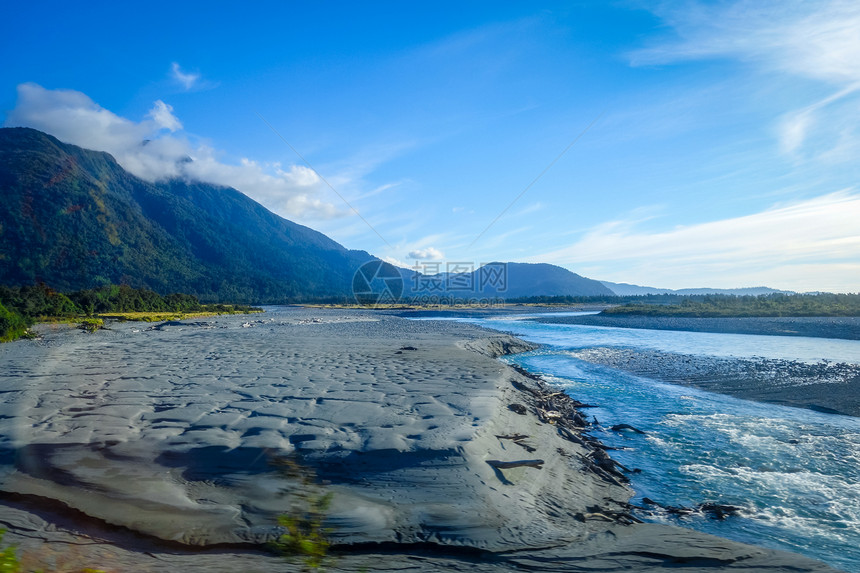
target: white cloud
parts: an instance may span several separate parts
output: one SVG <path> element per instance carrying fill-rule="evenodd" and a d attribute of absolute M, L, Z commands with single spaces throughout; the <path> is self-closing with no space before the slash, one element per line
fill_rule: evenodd
<path fill-rule="evenodd" d="M 175 115 L 173 115 L 173 107 L 160 100 L 157 100 L 148 115 L 155 123 L 159 128 L 166 129 L 172 132 L 180 130 L 184 127 Z"/>
<path fill-rule="evenodd" d="M 86 148 L 109 152 L 122 167 L 137 176 L 149 181 L 177 178 L 184 178 L 233 187 L 277 213 L 289 218 L 302 217 L 324 219 L 345 215 L 345 210 L 318 197 L 322 187 L 317 173 L 303 166 L 293 165 L 284 170 L 279 164 L 264 164 L 244 158 L 237 165 L 221 162 L 217 152 L 209 146 L 192 143 L 182 132 L 182 123 L 173 113 L 173 107 L 160 100 L 156 101 L 144 120 L 137 122 L 121 117 L 98 105 L 83 93 L 72 90 L 48 90 L 32 82 L 18 85 L 18 103 L 8 115 L 5 125 L 31 127 L 48 133 L 63 141 Z"/>
<path fill-rule="evenodd" d="M 633 65 L 658 64 L 707 58 L 734 58 L 756 64 L 770 70 L 778 70 L 795 75 L 818 79 L 841 85 L 860 81 L 860 35 L 856 32 L 860 26 L 860 5 L 855 1 L 836 0 L 813 2 L 794 0 L 742 0 L 734 2 L 662 4 L 655 12 L 675 30 L 678 38 L 632 53 Z"/>
<path fill-rule="evenodd" d="M 783 119 L 779 127 L 779 132 L 780 144 L 783 151 L 790 154 L 795 153 L 800 149 L 805 140 L 813 122 L 812 112 L 807 110 L 788 114 Z"/>
<path fill-rule="evenodd" d="M 524 215 L 533 213 L 540 210 L 545 206 L 540 202 L 536 202 L 524 208 L 518 213 L 518 216 L 522 216 Z"/>
<path fill-rule="evenodd" d="M 397 267 L 406 269 L 410 269 L 412 267 L 408 264 L 394 257 L 388 256 L 384 256 L 380 259 L 391 264 Z"/>
<path fill-rule="evenodd" d="M 116 151 L 124 149 L 130 146 L 140 146 L 144 140 L 158 133 L 160 126 L 152 119 L 137 123 L 118 116 L 96 104 L 83 93 L 71 90 L 47 90 L 36 84 L 26 83 L 18 86 L 18 101 L 16 107 L 7 115 L 6 126 L 28 126 L 48 132 L 62 140 L 91 149 Z"/>
<path fill-rule="evenodd" d="M 432 247 L 413 250 L 408 253 L 408 258 L 411 258 L 421 260 L 442 260 L 444 257 L 443 253 L 439 250 Z"/>
<path fill-rule="evenodd" d="M 766 82 L 773 82 L 774 75 L 806 80 L 836 91 L 832 95 L 819 99 L 804 109 L 787 111 L 777 128 L 781 150 L 796 156 L 813 136 L 818 136 L 818 147 L 826 147 L 838 138 L 845 147 L 846 121 L 855 132 L 860 125 L 853 110 L 836 104 L 845 99 L 854 99 L 860 90 L 860 4 L 854 0 L 833 0 L 814 2 L 795 0 L 739 0 L 735 2 L 662 4 L 655 11 L 675 33 L 674 37 L 633 53 L 630 60 L 633 65 L 655 65 L 684 61 L 720 58 L 737 60 L 749 65 Z M 828 148 L 814 156 L 833 156 Z"/>
<path fill-rule="evenodd" d="M 637 231 L 635 222 L 621 220 L 606 222 L 594 228 L 574 245 L 533 257 L 528 260 L 563 264 L 584 270 L 602 279 L 665 285 L 728 287 L 760 285 L 809 290 L 826 283 L 834 290 L 857 292 L 860 288 L 860 231 L 860 195 L 852 191 L 842 191 L 786 205 L 780 205 L 756 214 L 654 232 Z M 809 277 L 804 269 L 815 267 L 819 274 Z"/>
<path fill-rule="evenodd" d="M 182 85 L 186 91 L 192 89 L 202 76 L 198 73 L 187 73 L 182 71 L 180 66 L 177 62 L 173 62 L 171 66 L 171 75 L 173 79 Z"/>

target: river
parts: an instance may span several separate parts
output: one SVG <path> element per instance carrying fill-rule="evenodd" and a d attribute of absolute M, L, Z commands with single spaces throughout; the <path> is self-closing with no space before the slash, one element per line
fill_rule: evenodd
<path fill-rule="evenodd" d="M 530 319 L 541 315 L 454 318 L 510 333 L 542 345 L 538 350 L 506 358 L 567 391 L 578 400 L 596 406 L 585 411 L 596 424 L 591 433 L 609 446 L 618 448 L 611 456 L 628 468 L 642 470 L 629 476 L 636 495 L 632 502 L 645 508 L 637 513 L 643 520 L 673 523 L 744 542 L 802 553 L 849 572 L 860 572 L 860 418 L 746 400 L 663 381 L 624 369 L 624 361 L 607 362 L 604 357 L 618 351 L 632 356 L 658 351 L 660 360 L 713 361 L 717 364 L 752 359 L 761 361 L 748 382 L 752 385 L 771 384 L 788 365 L 838 366 L 843 369 L 860 369 L 860 341 L 792 336 L 705 333 L 541 323 Z M 693 507 L 706 501 L 741 507 L 740 514 L 720 520 L 700 514 L 678 517 L 641 502 L 645 496 L 665 506 Z M 628 424 L 646 433 L 610 430 L 615 424 Z"/>

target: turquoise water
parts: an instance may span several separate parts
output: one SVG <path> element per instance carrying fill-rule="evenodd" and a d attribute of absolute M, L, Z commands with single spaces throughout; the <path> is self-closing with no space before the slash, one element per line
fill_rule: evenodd
<path fill-rule="evenodd" d="M 634 504 L 647 496 L 665 505 L 688 506 L 711 502 L 742 506 L 741 514 L 719 521 L 701 515 L 681 518 L 643 512 L 639 516 L 647 520 L 678 524 L 740 541 L 801 553 L 847 571 L 860 573 L 860 419 L 799 409 L 752 402 L 661 382 L 571 357 L 569 350 L 612 346 L 718 357 L 761 357 L 813 362 L 820 360 L 860 364 L 860 342 L 817 338 L 721 334 L 549 324 L 528 321 L 521 318 L 457 319 L 508 332 L 544 345 L 535 351 L 507 358 L 568 391 L 575 399 L 599 406 L 584 411 L 601 422 L 591 433 L 608 445 L 624 449 L 612 453 L 614 458 L 629 468 L 639 468 L 643 472 L 630 475 L 636 494 Z M 624 422 L 644 431 L 647 435 L 612 432 L 608 427 Z"/>

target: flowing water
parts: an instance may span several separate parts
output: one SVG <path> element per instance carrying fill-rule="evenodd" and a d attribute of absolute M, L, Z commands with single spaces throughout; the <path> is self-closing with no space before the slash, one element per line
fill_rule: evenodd
<path fill-rule="evenodd" d="M 679 518 L 659 511 L 642 511 L 642 519 L 678 524 L 736 540 L 801 553 L 847 571 L 860 572 L 860 418 L 747 401 L 659 381 L 581 359 L 590 350 L 602 352 L 615 348 L 630 351 L 659 351 L 720 359 L 778 359 L 767 363 L 776 368 L 787 360 L 808 363 L 828 361 L 853 368 L 860 364 L 860 341 L 799 337 L 722 334 L 539 323 L 517 317 L 457 319 L 508 332 L 542 345 L 538 350 L 506 358 L 568 391 L 575 399 L 597 406 L 584 411 L 600 422 L 591 433 L 607 445 L 623 449 L 612 452 L 613 458 L 628 467 L 642 470 L 630 475 L 637 505 L 647 496 L 663 505 L 693 507 L 706 501 L 742 507 L 740 514 L 719 520 L 699 514 Z M 611 432 L 610 426 L 625 422 L 647 433 Z M 763 371 L 758 373 L 765 382 L 771 373 Z"/>

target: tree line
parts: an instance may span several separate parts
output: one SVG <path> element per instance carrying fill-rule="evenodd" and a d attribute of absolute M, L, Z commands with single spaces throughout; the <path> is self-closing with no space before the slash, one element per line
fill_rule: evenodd
<path fill-rule="evenodd" d="M 61 293 L 43 284 L 30 286 L 0 286 L 0 341 L 8 341 L 24 336 L 29 328 L 38 320 L 84 317 L 113 312 L 172 312 L 181 313 L 208 310 L 250 310 L 250 307 L 205 306 L 193 295 L 177 293 L 162 295 L 147 289 L 138 289 L 125 285 L 107 285 L 99 288 L 81 290 L 68 293 Z"/>
<path fill-rule="evenodd" d="M 604 310 L 603 314 L 622 315 L 695 317 L 809 317 L 860 316 L 860 294 L 841 294 L 827 293 L 805 294 L 777 294 L 757 296 L 711 295 L 690 296 L 669 304 L 651 304 L 641 301 L 634 301 Z"/>
<path fill-rule="evenodd" d="M 832 293 L 792 294 L 777 293 L 756 296 L 748 295 L 710 294 L 682 295 L 668 294 L 656 294 L 617 296 L 533 296 L 508 299 L 508 303 L 557 305 L 568 304 L 597 304 L 618 305 L 604 310 L 603 314 L 653 316 L 708 317 L 725 317 L 826 316 L 860 316 L 860 294 L 836 294 Z"/>

